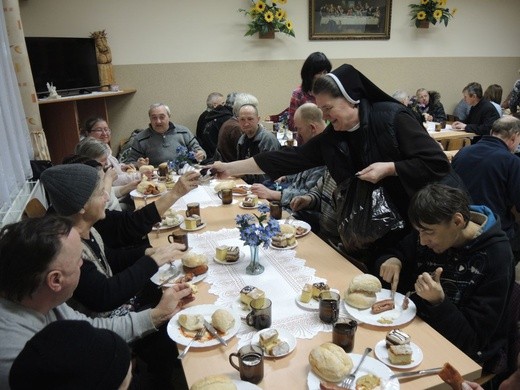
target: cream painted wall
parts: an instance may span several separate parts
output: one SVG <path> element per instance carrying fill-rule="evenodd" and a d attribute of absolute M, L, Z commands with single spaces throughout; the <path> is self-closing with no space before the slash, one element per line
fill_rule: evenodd
<path fill-rule="evenodd" d="M 423 30 L 412 27 L 408 14 L 408 4 L 416 0 L 393 0 L 390 40 L 338 41 L 308 41 L 308 0 L 290 0 L 285 7 L 295 26 L 296 39 L 278 33 L 275 40 L 260 40 L 255 37 L 243 37 L 247 20 L 237 9 L 249 6 L 247 0 L 201 0 L 191 1 L 157 0 L 146 3 L 135 0 L 19 0 L 26 36 L 88 36 L 91 31 L 106 29 L 113 56 L 116 80 L 122 86 L 137 88 L 136 95 L 117 98 L 109 102 L 109 119 L 114 132 L 114 145 L 133 129 L 147 126 L 147 108 L 152 102 L 164 101 L 172 107 L 174 120 L 194 130 L 197 117 L 204 108 L 206 95 L 215 90 L 226 94 L 232 91 L 247 91 L 259 97 L 262 115 L 278 113 L 288 105 L 291 92 L 299 83 L 299 73 L 302 62 L 312 51 L 323 51 L 336 66 L 349 61 L 390 94 L 397 89 L 404 89 L 411 93 L 422 86 L 440 91 L 447 111 L 451 112 L 461 95 L 461 88 L 471 81 L 478 81 L 485 87 L 492 83 L 502 84 L 506 94 L 516 78 L 520 63 L 520 48 L 516 34 L 501 26 L 515 26 L 520 14 L 520 2 L 516 0 L 449 0 L 448 5 L 459 10 L 447 28 L 438 26 Z"/>

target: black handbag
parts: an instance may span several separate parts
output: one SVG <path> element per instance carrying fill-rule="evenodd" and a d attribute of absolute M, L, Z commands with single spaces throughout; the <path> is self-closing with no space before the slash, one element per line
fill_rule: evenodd
<path fill-rule="evenodd" d="M 336 209 L 338 217 L 338 231 L 343 244 L 347 252 L 350 253 L 367 248 L 371 244 L 391 231 L 403 229 L 405 224 L 403 219 L 386 194 L 383 186 L 353 177 L 347 179 L 338 185 L 335 192 Z"/>

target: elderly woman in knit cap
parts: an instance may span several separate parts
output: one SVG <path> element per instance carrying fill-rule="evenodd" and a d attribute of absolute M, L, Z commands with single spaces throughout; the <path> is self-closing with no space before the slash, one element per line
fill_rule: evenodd
<path fill-rule="evenodd" d="M 9 375 L 9 383 L 12 390 L 33 389 L 49 390 L 72 389 L 124 390 L 128 389 L 132 378 L 130 349 L 124 340 L 114 332 L 106 329 L 97 329 L 86 321 L 66 320 L 52 322 L 29 340 L 14 362 Z"/>
<path fill-rule="evenodd" d="M 128 194 L 137 187 L 140 181 L 140 174 L 122 184 L 119 178 L 116 168 L 110 164 L 111 150 L 107 144 L 98 139 L 90 137 L 86 137 L 77 144 L 75 148 L 75 155 L 67 157 L 63 163 L 71 163 L 75 156 L 83 156 L 96 161 L 100 164 L 105 172 L 104 180 L 106 189 L 110 196 L 109 205 L 107 208 L 111 210 L 134 209 L 132 200 Z M 132 207 L 127 207 L 129 205 Z"/>
<path fill-rule="evenodd" d="M 181 257 L 185 246 L 181 244 L 169 244 L 153 248 L 144 248 L 141 244 L 133 248 L 127 248 L 133 242 L 141 243 L 141 237 L 150 232 L 154 224 L 161 221 L 161 217 L 178 199 L 197 186 L 200 174 L 192 171 L 181 177 L 173 188 L 154 202 L 135 212 L 125 212 L 109 211 L 105 209 L 108 196 L 101 176 L 103 172 L 85 164 L 68 164 L 50 167 L 40 179 L 49 196 L 52 207 L 59 215 L 70 217 L 81 236 L 83 247 L 81 273 L 79 283 L 74 293 L 72 306 L 90 316 L 104 316 L 121 315 L 135 308 L 135 295 L 139 293 L 159 267 Z"/>
<path fill-rule="evenodd" d="M 445 155 L 408 109 L 380 89 L 351 65 L 345 64 L 330 73 L 319 77 L 314 82 L 313 91 L 318 107 L 323 111 L 324 119 L 330 122 L 325 131 L 302 146 L 281 151 L 263 153 L 247 160 L 228 163 L 216 162 L 213 166 L 219 173 L 219 177 L 249 173 L 265 173 L 274 178 L 319 166 L 326 165 L 338 186 L 355 177 L 362 181 L 381 184 L 387 196 L 397 209 L 402 218 L 406 218 L 410 198 L 415 192 L 428 183 L 440 180 L 450 173 L 450 165 Z M 410 226 L 393 230 L 369 245 L 371 249 L 345 248 L 348 254 L 361 258 L 370 265 L 378 248 L 387 246 L 405 235 Z"/>

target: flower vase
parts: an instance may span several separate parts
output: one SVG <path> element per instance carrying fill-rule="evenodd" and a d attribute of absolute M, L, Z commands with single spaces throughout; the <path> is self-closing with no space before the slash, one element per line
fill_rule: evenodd
<path fill-rule="evenodd" d="M 259 262 L 259 250 L 260 246 L 258 245 L 256 246 L 250 246 L 250 251 L 251 259 L 250 263 L 246 268 L 246 273 L 252 275 L 258 275 L 264 272 L 264 266 L 262 266 Z"/>
<path fill-rule="evenodd" d="M 419 28 L 429 28 L 430 23 L 429 20 L 421 20 L 417 22 L 416 27 Z"/>
<path fill-rule="evenodd" d="M 274 39 L 275 37 L 275 31 L 273 27 L 269 27 L 267 31 L 268 32 L 259 31 L 259 38 L 262 39 Z"/>

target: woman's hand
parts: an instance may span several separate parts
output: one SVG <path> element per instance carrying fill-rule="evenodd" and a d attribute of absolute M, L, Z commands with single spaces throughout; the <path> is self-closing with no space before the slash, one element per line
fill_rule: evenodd
<path fill-rule="evenodd" d="M 190 171 L 181 176 L 174 186 L 172 190 L 179 198 L 183 196 L 192 190 L 198 187 L 200 177 L 200 173 L 194 170 L 195 171 Z"/>
<path fill-rule="evenodd" d="M 423 272 L 417 279 L 415 286 L 415 290 L 418 296 L 419 296 L 433 305 L 439 304 L 443 302 L 445 297 L 445 294 L 442 287 L 440 283 L 440 277 L 443 271 L 444 270 L 440 267 L 435 270 L 433 277 L 427 272 Z"/>
<path fill-rule="evenodd" d="M 184 244 L 174 243 L 161 246 L 150 248 L 145 249 L 145 255 L 150 256 L 156 263 L 160 267 L 165 264 L 173 261 L 173 260 L 181 258 L 185 253 L 186 247 Z"/>
<path fill-rule="evenodd" d="M 396 175 L 395 163 L 391 162 L 378 162 L 370 165 L 361 171 L 357 172 L 356 176 L 361 180 L 368 181 L 375 184 L 384 178 L 388 176 L 392 176 Z"/>
<path fill-rule="evenodd" d="M 402 267 L 402 263 L 399 259 L 395 257 L 391 257 L 382 264 L 380 268 L 380 277 L 385 281 L 391 284 L 391 290 L 396 291 L 398 286 L 399 278 Z"/>
<path fill-rule="evenodd" d="M 212 172 L 216 173 L 215 174 L 216 178 L 220 179 L 224 179 L 229 177 L 232 176 L 229 170 L 228 169 L 228 164 L 230 163 L 225 163 L 220 161 L 216 161 L 211 165 L 206 167 L 212 169 Z"/>

